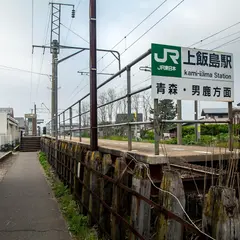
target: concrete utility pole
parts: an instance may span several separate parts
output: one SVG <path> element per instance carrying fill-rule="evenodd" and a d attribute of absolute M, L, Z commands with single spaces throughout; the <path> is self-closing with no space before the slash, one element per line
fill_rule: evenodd
<path fill-rule="evenodd" d="M 52 79 L 51 96 L 51 121 L 52 119 L 51 126 L 51 130 L 52 128 L 51 135 L 54 136 L 55 136 L 55 130 L 54 132 L 55 125 L 55 121 L 54 117 L 55 111 L 55 96 L 54 92 L 55 88 L 55 74 L 54 61 L 55 57 L 53 53 L 52 55 Z"/>
<path fill-rule="evenodd" d="M 52 90 L 51 107 L 51 116 L 52 120 L 51 124 L 52 132 L 52 136 L 57 137 L 57 120 L 58 110 L 57 112 L 58 106 L 58 80 L 57 78 L 58 74 L 57 69 L 57 65 L 59 49 L 58 41 L 57 40 L 53 40 L 52 45 L 52 67 L 52 87 L 51 92 Z"/>
<path fill-rule="evenodd" d="M 96 0 L 90 0 L 89 3 L 90 31 L 90 137 L 91 135 L 90 142 L 90 146 L 92 151 L 96 151 L 98 147 L 98 140 L 97 119 L 97 79 L 96 58 L 96 8 Z"/>

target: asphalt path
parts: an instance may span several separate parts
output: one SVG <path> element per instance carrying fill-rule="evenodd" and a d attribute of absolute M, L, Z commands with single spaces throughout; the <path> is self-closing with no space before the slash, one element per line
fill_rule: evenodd
<path fill-rule="evenodd" d="M 0 184 L 0 239 L 5 240 L 70 240 L 71 238 L 64 220 L 59 210 L 58 205 L 54 197 L 50 187 L 47 182 L 40 164 L 37 157 L 37 153 L 30 152 L 32 153 L 24 152 L 26 153 L 19 153 L 10 167 Z"/>

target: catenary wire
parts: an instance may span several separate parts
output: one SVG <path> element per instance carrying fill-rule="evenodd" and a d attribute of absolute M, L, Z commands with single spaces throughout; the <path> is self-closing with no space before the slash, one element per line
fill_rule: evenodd
<path fill-rule="evenodd" d="M 240 33 L 240 31 L 236 31 L 238 32 L 235 32 L 226 36 L 225 36 L 221 38 L 219 38 L 215 40 L 205 44 L 201 45 L 201 48 L 211 44 L 222 40 L 230 37 Z"/>
<path fill-rule="evenodd" d="M 162 5 L 168 1 L 166 0 L 164 1 L 160 4 L 151 12 L 139 23 L 131 30 L 118 42 L 110 49 L 112 50 L 120 44 L 130 35 L 140 26 L 150 17 L 161 7 L 164 6 Z M 71 30 L 69 31 L 71 31 L 77 36 L 79 37 L 86 42 L 89 43 L 87 40 L 83 39 L 80 35 L 75 32 Z M 101 57 L 97 62 L 97 63 L 107 55 L 109 53 L 105 53 L 104 56 Z M 81 70 L 82 71 L 87 69 L 90 67 L 87 67 Z M 75 91 L 78 86 L 73 90 Z"/>
<path fill-rule="evenodd" d="M 182 0 L 169 11 L 161 18 L 153 25 L 147 30 L 139 37 L 127 48 L 120 54 L 122 55 L 134 45 L 143 37 L 157 25 L 162 21 L 171 13 L 182 4 L 185 0 Z M 110 66 L 117 60 L 115 58 L 113 61 L 108 64 L 105 68 L 103 68 L 101 72 L 102 72 L 108 68 Z"/>
<path fill-rule="evenodd" d="M 33 53 L 31 56 L 31 70 L 30 83 L 31 81 L 30 86 L 30 106 L 32 103 L 32 86 L 33 78 L 32 74 L 33 68 Z M 32 22 L 31 26 L 32 24 L 31 28 L 32 27 L 31 31 L 32 29 L 31 38 L 31 42 L 33 46 L 33 41 L 34 35 L 33 31 L 34 27 L 34 0 L 32 0 Z"/>
<path fill-rule="evenodd" d="M 71 20 L 70 24 L 68 28 L 69 28 L 67 32 L 65 40 L 65 44 L 66 44 L 69 34 L 70 30 L 72 26 L 73 20 L 73 18 L 71 18 Z M 80 5 L 82 1 L 83 0 L 77 0 L 79 1 L 76 0 L 77 5 L 75 6 L 77 6 L 76 9 L 75 14 L 76 14 Z"/>
<path fill-rule="evenodd" d="M 47 74 L 36 72 L 29 70 L 22 69 L 13 67 L 11 67 L 4 65 L 0 65 L 0 69 L 4 70 L 13 71 L 19 71 L 27 73 L 40 75 L 45 76 L 51 76 L 51 74 Z"/>
<path fill-rule="evenodd" d="M 182 0 L 169 11 L 153 25 L 146 31 L 137 39 L 126 49 L 121 53 L 121 55 L 123 54 L 130 48 L 135 44 L 150 31 L 158 24 L 163 20 L 172 12 L 180 5 L 186 0 Z M 164 2 L 160 4 L 160 6 L 158 6 L 156 10 L 153 11 L 153 12 L 148 15 L 149 16 L 144 19 L 147 19 L 149 17 L 167 1 L 164 1 Z M 102 70 L 100 73 L 101 73 L 105 70 L 117 60 L 115 59 L 103 69 Z M 136 29 L 132 30 L 131 30 L 129 34 L 133 32 Z M 141 24 L 144 22 L 143 20 Z M 122 40 L 126 38 L 124 36 L 124 38 Z M 114 48 L 117 44 L 113 47 Z M 140 27 L 139 23 L 137 26 L 139 25 Z"/>
<path fill-rule="evenodd" d="M 192 47 L 198 44 L 203 42 L 204 41 L 208 40 L 208 39 L 217 35 L 233 27 L 238 25 L 239 23 L 240 25 L 240 22 L 238 22 L 232 25 L 217 32 L 213 34 L 212 34 L 209 36 L 201 40 L 196 42 L 189 46 L 190 47 Z"/>
<path fill-rule="evenodd" d="M 118 42 L 110 49 L 112 50 L 120 44 L 130 35 L 140 26 L 151 16 L 161 7 L 164 6 L 162 5 L 168 1 L 166 0 L 164 1 L 160 4 L 149 14 L 138 24 L 130 31 Z M 98 61 L 98 62 L 108 54 L 109 53 L 107 53 L 103 55 Z"/>
<path fill-rule="evenodd" d="M 47 16 L 47 20 L 45 26 L 45 31 L 44 29 L 45 35 L 44 33 L 43 42 L 45 46 L 47 42 L 47 38 L 49 29 L 51 16 L 50 12 L 50 8 L 49 6 Z M 40 67 L 40 71 L 38 72 L 42 73 L 43 64 L 44 60 L 44 54 L 42 54 Z M 37 83 L 36 94 L 38 96 L 39 85 L 40 83 L 41 74 L 40 73 L 38 79 Z"/>
<path fill-rule="evenodd" d="M 233 39 L 218 46 L 210 50 L 214 50 L 219 48 L 230 44 L 239 39 L 240 39 L 240 37 L 236 37 L 238 38 Z"/>
<path fill-rule="evenodd" d="M 151 12 L 139 23 L 131 30 L 118 42 L 110 49 L 112 50 L 120 44 L 130 35 L 140 26 L 151 16 L 165 3 L 168 1 L 166 0 L 160 4 Z M 98 59 L 97 63 L 102 59 L 108 54 L 110 53 L 106 53 L 99 59 Z M 82 70 L 88 69 L 88 67 L 87 67 Z"/>
<path fill-rule="evenodd" d="M 77 33 L 71 29 L 67 27 L 67 26 L 62 23 L 61 24 L 62 26 L 71 32 L 75 35 L 77 36 L 87 43 L 89 43 L 89 41 L 82 37 Z"/>

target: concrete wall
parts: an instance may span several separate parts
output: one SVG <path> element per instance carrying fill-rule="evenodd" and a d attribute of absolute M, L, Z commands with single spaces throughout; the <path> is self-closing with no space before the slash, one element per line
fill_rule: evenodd
<path fill-rule="evenodd" d="M 3 135 L 7 134 L 7 113 L 0 113 L 0 134 Z"/>
<path fill-rule="evenodd" d="M 14 118 L 9 117 L 7 113 L 0 113 L 0 146 L 7 144 L 17 143 L 15 142 L 20 139 L 20 133 L 17 121 L 16 122 Z"/>

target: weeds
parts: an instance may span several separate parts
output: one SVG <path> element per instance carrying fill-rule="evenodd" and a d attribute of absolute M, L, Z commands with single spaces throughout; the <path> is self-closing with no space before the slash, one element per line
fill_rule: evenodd
<path fill-rule="evenodd" d="M 88 227 L 88 218 L 85 216 L 79 213 L 79 207 L 73 196 L 70 192 L 68 188 L 61 182 L 56 178 L 54 174 L 51 170 L 50 164 L 47 162 L 47 158 L 45 154 L 41 151 L 39 154 L 39 160 L 50 182 L 55 196 L 59 203 L 61 211 L 68 224 L 69 230 L 74 236 L 76 240 L 96 240 L 97 238 L 96 234 Z"/>

